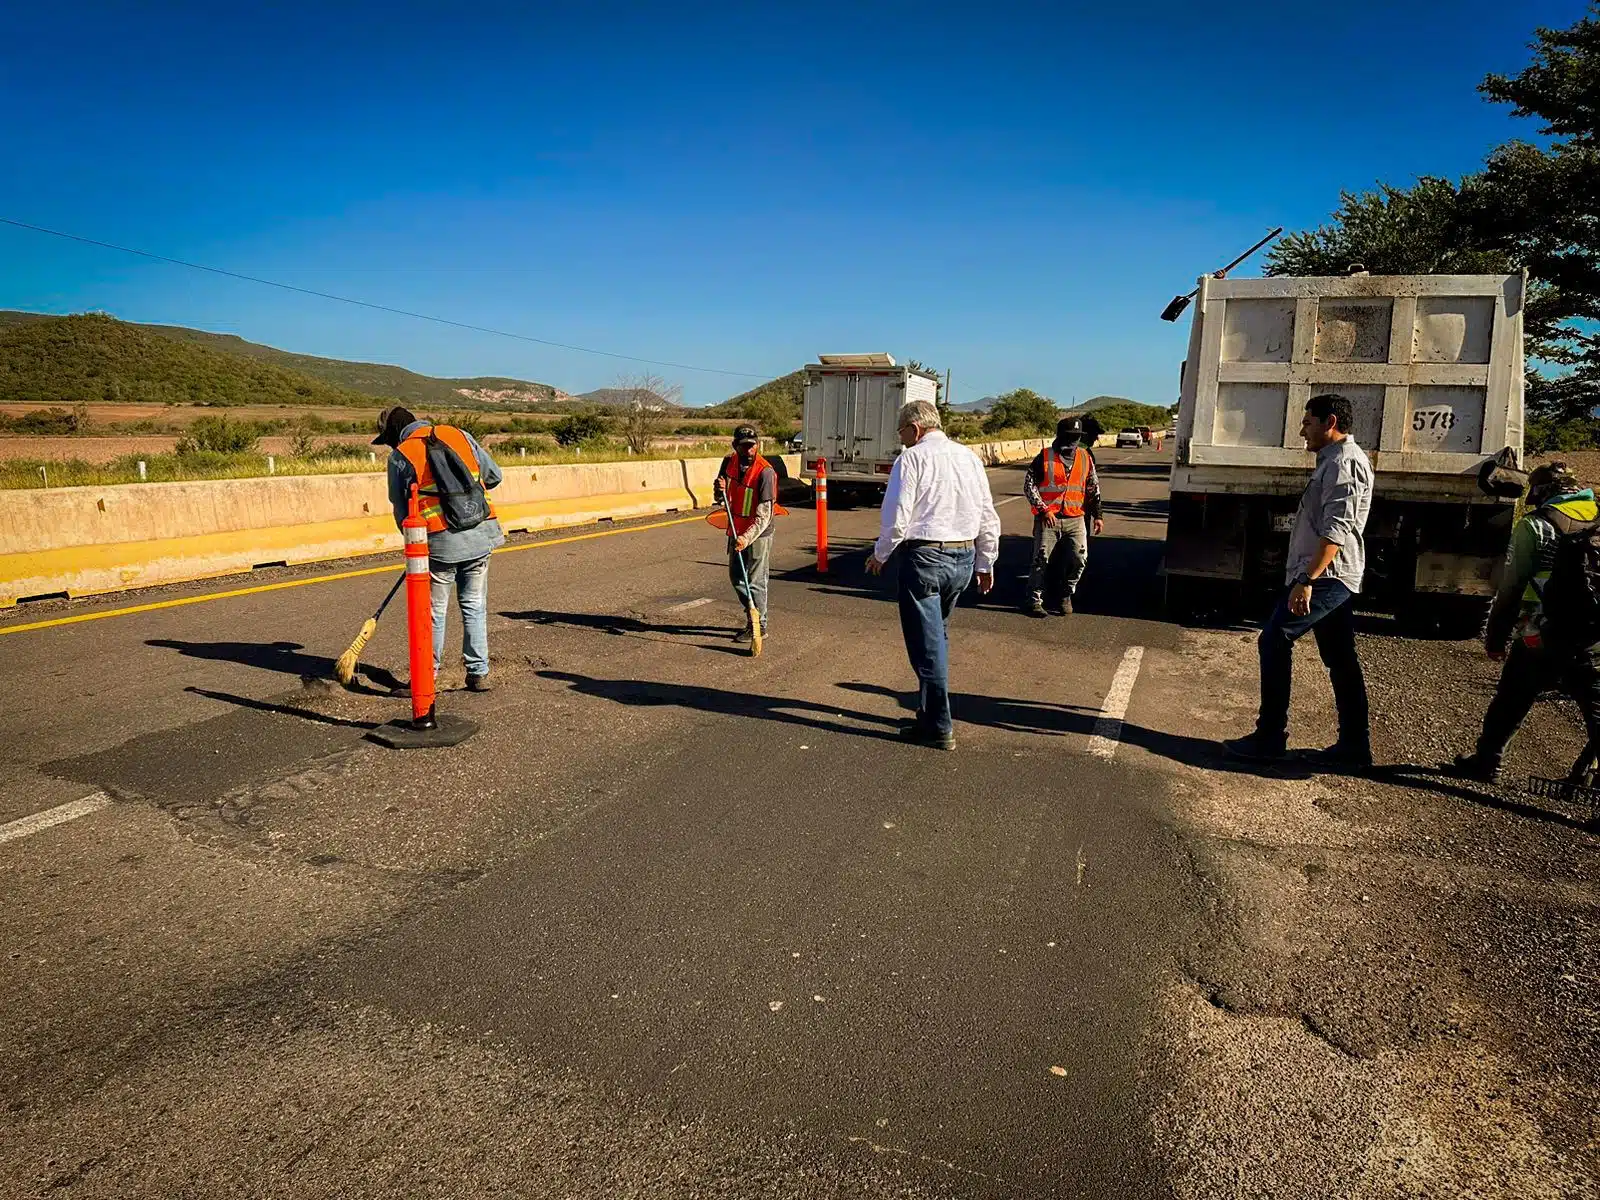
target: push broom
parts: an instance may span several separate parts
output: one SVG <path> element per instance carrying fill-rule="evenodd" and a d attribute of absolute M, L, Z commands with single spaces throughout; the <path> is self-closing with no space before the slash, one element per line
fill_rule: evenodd
<path fill-rule="evenodd" d="M 351 682 L 361 653 L 376 631 L 379 619 L 404 582 L 407 575 L 402 572 L 372 617 L 366 620 L 357 636 L 348 648 L 337 660 L 334 671 L 335 677 L 340 684 L 347 685 Z"/>

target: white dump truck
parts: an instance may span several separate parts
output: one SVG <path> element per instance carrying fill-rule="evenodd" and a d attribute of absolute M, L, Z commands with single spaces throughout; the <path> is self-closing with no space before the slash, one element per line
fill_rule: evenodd
<path fill-rule="evenodd" d="M 817 362 L 806 366 L 802 427 L 803 478 L 814 478 L 817 459 L 824 459 L 832 499 L 848 499 L 870 490 L 882 490 L 900 449 L 896 417 L 901 405 L 916 400 L 936 403 L 938 384 L 936 375 L 898 364 L 889 353 L 819 354 Z"/>
<path fill-rule="evenodd" d="M 1168 610 L 1183 620 L 1205 611 L 1248 609 L 1283 586 L 1289 529 L 1314 460 L 1298 436 L 1305 403 L 1314 394 L 1336 391 L 1352 400 L 1355 438 L 1371 458 L 1377 483 L 1366 535 L 1368 570 L 1361 602 L 1393 611 L 1410 627 L 1470 637 L 1482 620 L 1512 525 L 1514 500 L 1485 494 L 1476 481 L 1484 460 L 1506 452 L 1520 464 L 1523 434 L 1523 304 L 1526 276 L 1354 276 L 1339 278 L 1200 279 L 1183 371 L 1165 555 Z"/>

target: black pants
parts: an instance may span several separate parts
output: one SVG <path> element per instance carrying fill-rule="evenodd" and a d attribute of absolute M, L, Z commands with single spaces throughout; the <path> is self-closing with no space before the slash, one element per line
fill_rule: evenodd
<path fill-rule="evenodd" d="M 1591 742 L 1600 740 L 1600 645 L 1571 650 L 1547 645 L 1536 650 L 1519 641 L 1514 643 L 1503 667 L 1496 691 L 1487 711 L 1476 754 L 1480 761 L 1500 763 L 1508 744 L 1542 692 L 1559 687 L 1578 703 Z"/>
<path fill-rule="evenodd" d="M 1258 641 L 1261 682 L 1261 701 L 1257 730 L 1259 736 L 1280 746 L 1286 743 L 1291 692 L 1293 644 L 1308 631 L 1313 632 L 1322 661 L 1329 671 L 1337 709 L 1339 729 L 1338 744 L 1351 750 L 1370 750 L 1368 697 L 1355 643 L 1353 594 L 1341 583 L 1324 578 L 1313 582 L 1310 611 L 1303 616 L 1289 613 L 1286 593 L 1263 630 Z"/>

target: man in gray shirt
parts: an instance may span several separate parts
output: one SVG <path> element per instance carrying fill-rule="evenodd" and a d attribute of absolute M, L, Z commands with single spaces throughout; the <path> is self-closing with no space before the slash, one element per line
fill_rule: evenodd
<path fill-rule="evenodd" d="M 1289 589 L 1259 637 L 1261 700 L 1257 726 L 1251 735 L 1223 742 L 1230 755 L 1254 761 L 1275 761 L 1286 754 L 1293 644 L 1308 631 L 1313 631 L 1321 657 L 1330 674 L 1338 714 L 1339 734 L 1336 744 L 1309 756 L 1320 765 L 1335 769 L 1363 770 L 1372 766 L 1367 692 L 1355 645 L 1354 598 L 1361 588 L 1365 562 L 1363 535 L 1371 504 L 1373 474 L 1369 461 L 1350 433 L 1353 410 L 1347 397 L 1323 393 L 1308 400 L 1301 428 L 1307 446 L 1318 458 L 1298 510 L 1290 540 L 1286 577 Z"/>

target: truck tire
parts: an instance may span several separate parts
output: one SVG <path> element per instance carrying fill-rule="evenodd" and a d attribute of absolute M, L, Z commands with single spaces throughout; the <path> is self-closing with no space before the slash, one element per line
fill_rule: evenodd
<path fill-rule="evenodd" d="M 1396 610 L 1396 617 L 1402 631 L 1408 636 L 1444 640 L 1472 640 L 1481 637 L 1491 601 L 1485 597 L 1419 593 L 1413 593 L 1403 596 Z"/>
<path fill-rule="evenodd" d="M 1165 576 L 1164 607 L 1169 621 L 1191 627 L 1230 622 L 1237 614 L 1240 597 L 1237 583 L 1194 576 L 1170 574 Z"/>

